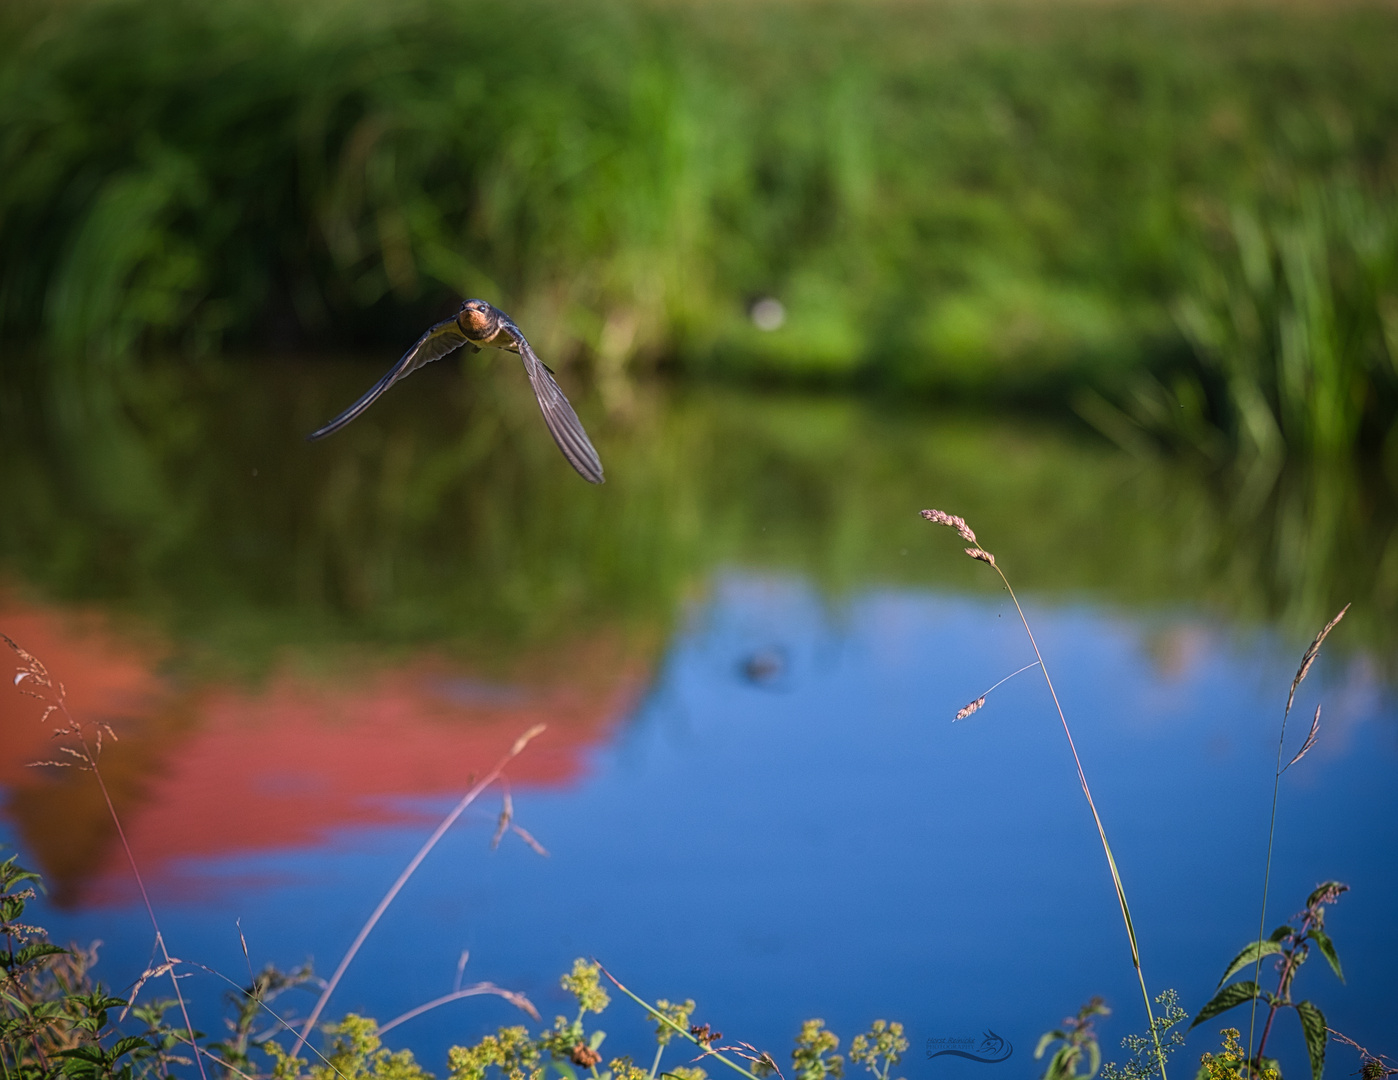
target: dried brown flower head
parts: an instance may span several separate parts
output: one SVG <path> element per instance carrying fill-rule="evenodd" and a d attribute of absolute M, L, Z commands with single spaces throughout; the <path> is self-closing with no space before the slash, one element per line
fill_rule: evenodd
<path fill-rule="evenodd" d="M 572 1049 L 569 1056 L 571 1061 L 580 1067 L 589 1068 L 601 1062 L 601 1054 L 580 1040 Z"/>
<path fill-rule="evenodd" d="M 721 1032 L 712 1031 L 709 1024 L 707 1023 L 700 1025 L 691 1025 L 690 1030 L 690 1034 L 699 1042 L 707 1046 L 714 1042 L 721 1040 L 723 1036 Z"/>

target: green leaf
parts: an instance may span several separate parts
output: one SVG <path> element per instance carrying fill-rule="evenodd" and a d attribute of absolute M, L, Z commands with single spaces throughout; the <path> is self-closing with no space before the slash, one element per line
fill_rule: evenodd
<path fill-rule="evenodd" d="M 1303 1001 L 1295 1005 L 1301 1021 L 1311 1065 L 1312 1080 L 1320 1080 L 1323 1074 L 1326 1046 L 1328 1035 L 1326 1021 L 1320 1010 L 1309 1001 Z"/>
<path fill-rule="evenodd" d="M 1291 926 L 1285 924 L 1275 929 L 1270 936 L 1270 940 L 1274 942 L 1278 942 L 1296 933 Z"/>
<path fill-rule="evenodd" d="M 1257 984 L 1251 980 L 1232 984 L 1217 992 L 1211 1000 L 1203 1007 L 1190 1025 L 1190 1030 L 1202 1023 L 1242 1003 L 1261 996 L 1260 990 Z"/>
<path fill-rule="evenodd" d="M 1041 1059 L 1048 1046 L 1055 1041 L 1064 1037 L 1060 1031 L 1055 1030 L 1043 1034 L 1040 1039 L 1037 1045 L 1033 1056 L 1037 1060 Z"/>
<path fill-rule="evenodd" d="M 1250 942 L 1231 962 L 1218 983 L 1218 987 L 1222 987 L 1232 976 L 1245 967 L 1255 963 L 1260 957 L 1280 953 L 1281 947 L 1276 940 Z"/>
<path fill-rule="evenodd" d="M 142 1048 L 153 1048 L 151 1043 L 146 1038 L 139 1036 L 128 1036 L 120 1039 L 114 1044 L 110 1052 L 110 1059 L 113 1061 L 126 1054 Z"/>
<path fill-rule="evenodd" d="M 1043 1080 L 1066 1080 L 1074 1075 L 1075 1054 L 1074 1048 L 1065 1044 L 1054 1053 L 1044 1074 Z"/>
<path fill-rule="evenodd" d="M 1309 935 L 1315 942 L 1323 956 L 1326 958 L 1332 969 L 1340 980 L 1345 982 L 1340 962 L 1333 944 L 1327 933 L 1319 928 L 1313 928 Z"/>
<path fill-rule="evenodd" d="M 107 1060 L 107 1056 L 104 1050 L 99 1046 L 79 1046 L 72 1048 L 53 1052 L 53 1056 L 63 1058 L 74 1059 L 95 1064 L 104 1064 Z"/>

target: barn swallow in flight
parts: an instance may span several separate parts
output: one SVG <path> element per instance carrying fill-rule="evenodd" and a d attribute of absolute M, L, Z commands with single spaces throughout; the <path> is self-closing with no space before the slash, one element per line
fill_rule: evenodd
<path fill-rule="evenodd" d="M 426 364 L 439 359 L 465 345 L 475 353 L 485 346 L 508 350 L 520 355 L 549 431 L 565 457 L 580 475 L 589 482 L 601 484 L 604 480 L 601 463 L 577 416 L 547 367 L 537 356 L 519 329 L 506 314 L 483 300 L 472 299 L 464 302 L 456 315 L 431 327 L 379 382 L 339 416 L 307 437 L 311 440 L 318 440 L 343 427 L 362 413 L 394 383 Z"/>

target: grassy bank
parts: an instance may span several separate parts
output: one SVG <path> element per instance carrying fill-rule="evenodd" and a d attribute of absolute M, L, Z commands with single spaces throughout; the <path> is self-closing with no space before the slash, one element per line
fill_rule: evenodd
<path fill-rule="evenodd" d="M 486 295 L 511 309 L 553 360 L 589 363 L 606 393 L 632 366 L 668 362 L 687 370 L 985 395 L 1034 394 L 1088 381 L 1118 402 L 1141 368 L 1218 354 L 1189 313 L 1216 303 L 1226 262 L 1220 222 L 1288 219 L 1339 184 L 1365 207 L 1383 208 L 1398 174 L 1398 11 L 1360 6 L 1206 7 L 1192 4 L 651 4 L 422 0 L 388 9 L 358 0 L 239 0 L 210 9 L 162 0 L 80 0 L 62 5 L 8 4 L 0 21 L 0 331 L 9 342 L 38 339 L 95 363 L 151 346 L 398 347 L 461 295 Z M 1394 238 L 1365 227 L 1360 274 L 1321 275 L 1366 311 L 1355 403 L 1365 440 L 1381 438 L 1393 416 Z M 753 329 L 750 306 L 769 295 L 782 303 L 786 320 L 770 333 Z M 1204 391 L 1231 386 L 1203 374 Z M 1227 403 L 1210 421 L 1229 427 Z"/>

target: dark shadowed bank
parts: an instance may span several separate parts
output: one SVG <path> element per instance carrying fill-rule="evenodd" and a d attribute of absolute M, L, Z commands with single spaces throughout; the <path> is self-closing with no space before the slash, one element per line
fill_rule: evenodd
<path fill-rule="evenodd" d="M 0 334 L 103 365 L 149 347 L 397 347 L 467 294 L 506 305 L 552 362 L 586 366 L 610 407 L 624 407 L 633 371 L 663 363 L 694 373 L 1069 401 L 1115 438 L 1185 445 L 1206 455 L 1383 448 L 1398 403 L 1398 234 L 1391 195 L 1398 164 L 1397 14 L 1391 6 L 1130 4 L 796 4 L 520 3 L 237 0 L 212 7 L 159 0 L 6 4 L 0 43 Z"/>

